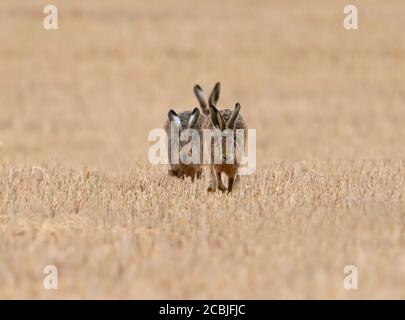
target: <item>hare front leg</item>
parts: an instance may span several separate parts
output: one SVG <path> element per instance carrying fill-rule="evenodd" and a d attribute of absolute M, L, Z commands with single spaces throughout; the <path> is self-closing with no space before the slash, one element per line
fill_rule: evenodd
<path fill-rule="evenodd" d="M 217 183 L 215 171 L 213 166 L 210 166 L 210 180 L 208 190 L 208 192 L 214 192 L 216 191 Z"/>
<path fill-rule="evenodd" d="M 200 167 L 197 171 L 196 177 L 198 178 L 196 179 L 200 179 L 202 175 L 202 170 Z"/>
<path fill-rule="evenodd" d="M 232 192 L 234 182 L 235 178 L 233 177 L 229 177 L 228 180 L 228 193 Z"/>
<path fill-rule="evenodd" d="M 228 177 L 228 193 L 232 192 L 235 179 L 236 179 L 236 176 L 231 176 L 233 177 Z"/>
<path fill-rule="evenodd" d="M 221 172 L 220 170 L 215 170 L 216 178 L 218 186 L 218 189 L 222 191 L 223 192 L 225 192 L 227 189 L 223 183 L 222 181 Z"/>

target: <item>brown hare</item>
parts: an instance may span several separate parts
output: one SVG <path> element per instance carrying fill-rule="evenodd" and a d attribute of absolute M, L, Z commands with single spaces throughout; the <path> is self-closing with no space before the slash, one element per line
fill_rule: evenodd
<path fill-rule="evenodd" d="M 208 189 L 208 192 L 214 192 L 217 188 L 222 191 L 226 191 L 231 192 L 238 174 L 238 168 L 240 167 L 239 156 L 236 152 L 241 150 L 235 146 L 243 142 L 243 147 L 247 146 L 246 145 L 248 128 L 242 116 L 239 114 L 241 107 L 239 103 L 237 103 L 234 110 L 226 109 L 219 111 L 216 107 L 211 105 L 209 110 L 210 114 L 205 120 L 202 126 L 203 129 L 218 130 L 220 140 L 211 139 L 208 144 L 208 148 L 211 148 L 211 161 L 209 165 L 210 169 L 210 181 Z M 221 150 L 219 161 L 215 161 L 215 148 Z M 222 181 L 222 174 L 225 174 L 228 178 L 228 186 L 226 187 Z M 239 140 L 240 135 L 236 134 L 238 129 L 241 129 L 243 134 L 243 141 Z M 227 144 L 227 139 L 232 145 Z"/>
<path fill-rule="evenodd" d="M 179 178 L 191 177 L 193 181 L 195 177 L 200 178 L 202 172 L 201 161 L 198 159 L 197 163 L 185 163 L 181 160 L 188 156 L 190 156 L 189 151 L 183 149 L 190 142 L 180 139 L 182 132 L 188 129 L 194 129 L 198 134 L 206 117 L 202 114 L 198 108 L 194 108 L 193 112 L 185 111 L 178 114 L 173 110 L 168 111 L 168 118 L 164 124 L 164 128 L 168 137 L 168 152 L 170 167 L 168 173 Z M 177 161 L 172 161 L 177 157 Z M 176 149 L 172 150 L 175 145 Z M 178 154 L 174 154 L 174 152 L 178 152 Z"/>

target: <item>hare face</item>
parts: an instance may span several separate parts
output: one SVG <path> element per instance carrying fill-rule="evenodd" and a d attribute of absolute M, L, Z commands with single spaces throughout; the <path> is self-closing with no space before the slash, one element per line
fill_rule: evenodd
<path fill-rule="evenodd" d="M 236 125 L 239 119 L 240 105 L 238 102 L 235 107 L 234 111 L 227 109 L 219 111 L 213 106 L 210 107 L 211 122 L 214 127 L 220 135 L 215 141 L 214 148 L 220 148 L 221 152 L 221 164 L 226 165 L 237 164 L 238 155 L 237 153 L 240 149 L 240 136 L 237 131 L 238 127 L 242 127 L 240 125 Z M 238 129 L 244 129 L 243 127 Z"/>

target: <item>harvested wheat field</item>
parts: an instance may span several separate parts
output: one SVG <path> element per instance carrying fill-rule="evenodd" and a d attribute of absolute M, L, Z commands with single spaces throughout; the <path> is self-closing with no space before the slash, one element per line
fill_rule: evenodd
<path fill-rule="evenodd" d="M 343 1 L 304 1 L 143 1 L 121 0 L 53 1 L 59 11 L 59 30 L 47 31 L 43 27 L 45 1 L 0 1 L 0 298 L 68 299 L 72 298 L 253 299 L 322 299 L 405 298 L 405 28 L 403 0 L 376 0 L 350 1 L 359 9 L 359 30 L 344 30 Z M 240 101 L 243 115 L 250 128 L 257 129 L 257 172 L 242 179 L 233 193 L 207 193 L 208 173 L 195 182 L 168 177 L 166 167 L 148 163 L 148 131 L 162 127 L 170 107 L 180 111 L 199 106 L 191 88 L 198 82 L 208 92 L 218 80 L 222 85 L 219 107 L 232 107 Z M 53 264 L 58 270 L 58 290 L 44 289 L 44 267 Z M 358 289 L 346 290 L 344 267 L 350 265 L 358 268 Z"/>

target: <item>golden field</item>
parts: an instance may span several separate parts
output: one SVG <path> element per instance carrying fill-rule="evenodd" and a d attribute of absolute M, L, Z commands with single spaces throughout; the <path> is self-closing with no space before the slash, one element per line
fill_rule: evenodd
<path fill-rule="evenodd" d="M 44 1 L 1 0 L 0 8 L 0 298 L 68 299 L 73 298 L 150 298 L 309 299 L 405 298 L 405 41 L 403 13 L 405 6 L 403 0 L 376 0 L 350 1 L 359 8 L 359 31 L 347 31 L 342 26 L 344 1 L 334 1 L 171 1 L 89 0 L 52 1 L 59 8 L 59 31 L 47 31 L 42 27 Z M 149 130 L 163 126 L 169 107 L 181 112 L 198 105 L 191 88 L 197 82 L 208 92 L 217 80 L 222 82 L 222 91 L 218 106 L 229 107 L 240 101 L 243 115 L 250 128 L 257 129 L 257 173 L 244 178 L 232 194 L 207 194 L 207 175 L 195 183 L 167 177 L 165 166 L 152 166 L 147 159 Z M 59 290 L 44 290 L 45 265 L 58 266 Z M 343 286 L 345 265 L 358 266 L 358 290 L 346 290 Z"/>

